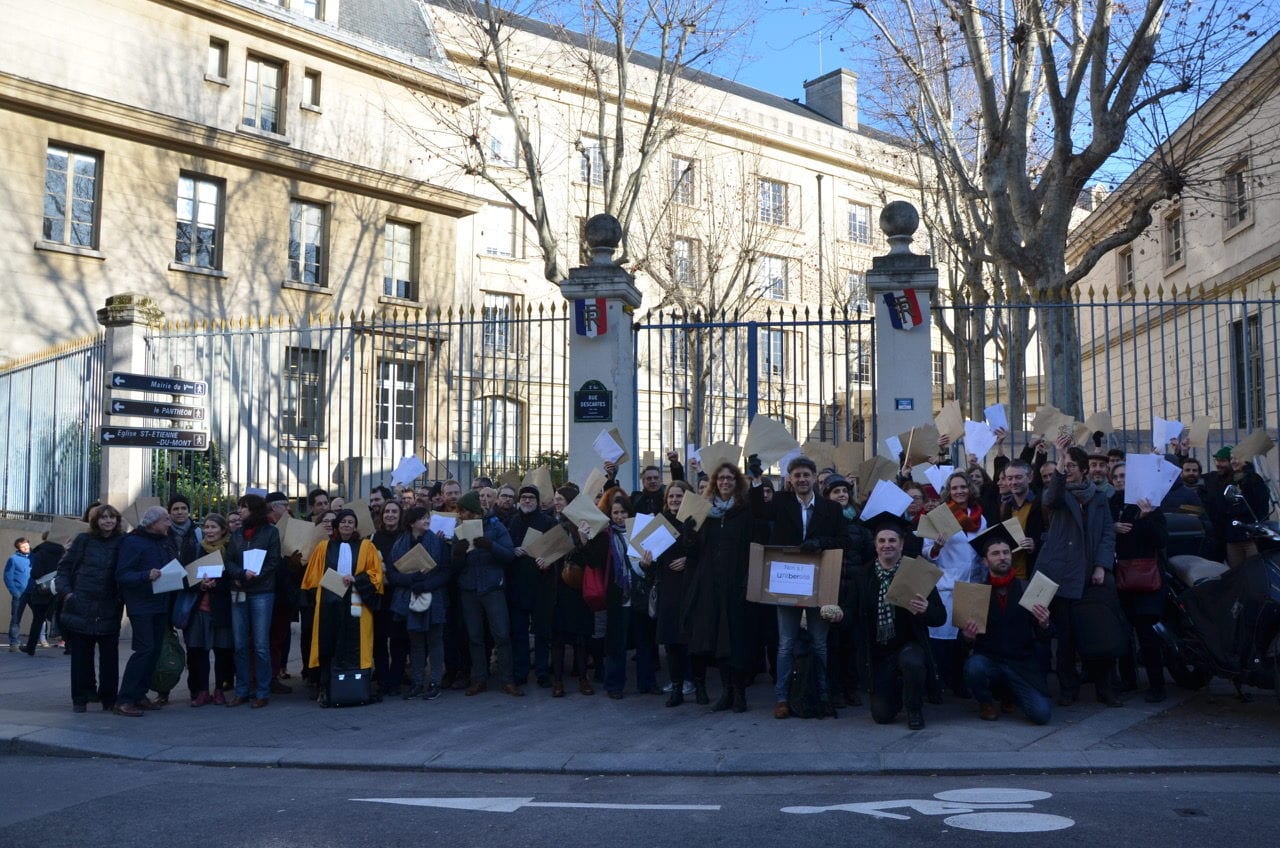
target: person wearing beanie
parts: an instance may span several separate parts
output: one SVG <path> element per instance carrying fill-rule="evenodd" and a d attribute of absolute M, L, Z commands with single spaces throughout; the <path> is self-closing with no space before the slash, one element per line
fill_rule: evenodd
<path fill-rule="evenodd" d="M 534 616 L 537 605 L 540 573 L 534 558 L 530 557 L 522 546 L 526 536 L 531 529 L 544 534 L 554 526 L 555 518 L 540 509 L 540 493 L 536 486 L 522 486 L 519 491 L 514 514 L 507 525 L 514 549 L 515 558 L 509 570 L 506 591 L 513 651 L 513 675 L 517 685 L 525 685 L 531 668 L 529 649 L 529 638 L 532 630 L 534 637 L 532 666 L 539 688 L 551 688 L 549 632 L 534 627 Z"/>
<path fill-rule="evenodd" d="M 827 477 L 822 489 L 824 497 L 840 507 L 847 535 L 842 560 L 839 598 L 838 602 L 844 614 L 840 620 L 830 625 L 828 635 L 828 658 L 827 673 L 830 684 L 830 693 L 837 706 L 861 706 L 861 700 L 852 594 L 856 575 L 874 561 L 875 552 L 873 540 L 869 531 L 858 519 L 858 511 L 851 498 L 851 486 L 846 478 L 834 472 Z"/>
<path fill-rule="evenodd" d="M 460 539 L 453 543 L 452 560 L 459 573 L 458 585 L 463 617 L 470 643 L 471 683 L 465 694 L 472 697 L 487 690 L 489 664 L 485 641 L 486 631 L 494 643 L 497 657 L 497 672 L 502 682 L 501 689 L 505 694 L 519 697 L 525 694 L 514 682 L 509 612 L 506 605 L 505 583 L 506 568 L 515 558 L 511 537 L 505 527 L 494 517 L 485 518 L 478 493 L 472 489 L 457 498 L 457 509 L 460 521 L 481 521 L 483 534 L 472 541 Z"/>
<path fill-rule="evenodd" d="M 126 606 L 132 630 L 132 654 L 124 670 L 114 711 L 119 716 L 140 717 L 143 710 L 160 709 L 146 695 L 169 623 L 169 595 L 152 592 L 151 584 L 160 577 L 162 568 L 177 555 L 169 536 L 170 519 L 168 510 L 160 506 L 153 506 L 146 511 L 139 521 L 139 525 L 121 541 L 115 571 L 116 581 Z"/>

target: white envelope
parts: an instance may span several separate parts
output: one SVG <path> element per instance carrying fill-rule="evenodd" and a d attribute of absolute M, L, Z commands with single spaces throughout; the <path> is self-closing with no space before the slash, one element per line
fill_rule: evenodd
<path fill-rule="evenodd" d="M 428 470 L 425 465 L 415 454 L 401 459 L 392 474 L 391 481 L 393 485 L 403 485 L 409 483 L 423 474 Z"/>
<path fill-rule="evenodd" d="M 863 522 L 869 521 L 882 513 L 888 513 L 895 516 L 901 516 L 912 502 L 911 496 L 892 482 L 885 480 L 877 481 L 861 513 Z"/>
<path fill-rule="evenodd" d="M 1006 409 L 1004 404 L 995 404 L 985 408 L 984 415 L 986 422 L 993 430 L 1002 429 L 1007 432 L 1009 429 L 1009 424 Z"/>
<path fill-rule="evenodd" d="M 965 420 L 965 431 L 964 441 L 966 452 L 975 455 L 979 464 L 982 464 L 986 456 L 996 443 L 996 435 L 988 425 L 969 420 Z"/>
<path fill-rule="evenodd" d="M 244 572 L 252 572 L 256 575 L 261 573 L 264 565 L 266 554 L 266 550 L 256 549 L 250 549 L 244 551 L 242 555 L 242 561 Z"/>

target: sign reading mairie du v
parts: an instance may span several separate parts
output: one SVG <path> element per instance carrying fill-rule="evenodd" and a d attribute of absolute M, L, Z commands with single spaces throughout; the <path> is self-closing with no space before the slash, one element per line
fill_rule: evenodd
<path fill-rule="evenodd" d="M 208 384 L 204 381 L 186 380 L 179 378 L 121 372 L 112 372 L 108 381 L 110 388 L 118 390 L 127 390 L 190 396 L 206 396 L 208 392 Z"/>
<path fill-rule="evenodd" d="M 599 380 L 588 380 L 574 393 L 573 418 L 574 423 L 603 422 L 613 422 L 613 393 Z"/>
<path fill-rule="evenodd" d="M 102 426 L 100 430 L 100 445 L 110 447 L 159 448 L 174 450 L 184 450 L 203 451 L 208 449 L 208 432 L 203 431 L 176 429 L 156 429 L 108 426 Z"/>
<path fill-rule="evenodd" d="M 174 420 L 205 420 L 207 412 L 203 406 L 190 406 L 165 402 L 113 398 L 108 406 L 111 414 L 134 417 L 156 418 Z"/>

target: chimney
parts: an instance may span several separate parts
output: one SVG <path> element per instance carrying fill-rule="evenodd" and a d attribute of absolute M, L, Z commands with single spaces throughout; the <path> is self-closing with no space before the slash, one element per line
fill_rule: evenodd
<path fill-rule="evenodd" d="M 804 83 L 805 93 L 805 105 L 819 114 L 848 129 L 854 130 L 858 129 L 858 114 L 857 75 L 848 69 L 841 68 Z"/>

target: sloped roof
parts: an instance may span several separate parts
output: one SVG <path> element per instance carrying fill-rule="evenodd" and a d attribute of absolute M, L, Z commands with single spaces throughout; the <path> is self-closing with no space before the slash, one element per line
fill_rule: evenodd
<path fill-rule="evenodd" d="M 436 37 L 417 0 L 347 0 L 339 5 L 337 26 L 341 29 L 412 55 L 439 59 L 440 51 Z"/>

